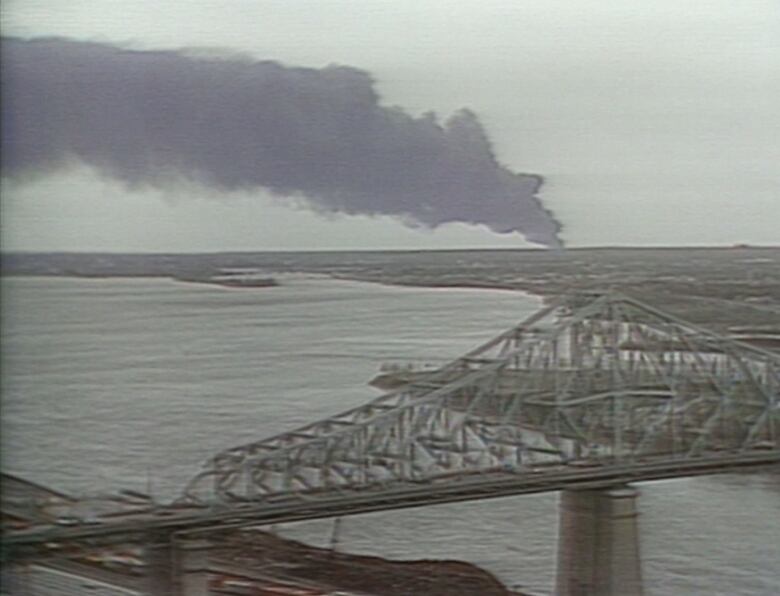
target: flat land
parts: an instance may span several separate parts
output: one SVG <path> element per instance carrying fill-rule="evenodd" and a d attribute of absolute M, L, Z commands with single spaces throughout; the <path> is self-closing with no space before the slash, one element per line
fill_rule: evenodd
<path fill-rule="evenodd" d="M 549 298 L 574 291 L 622 291 L 671 314 L 723 333 L 761 335 L 780 335 L 780 247 L 755 247 L 738 246 L 726 248 L 619 248 L 552 250 L 395 251 L 289 253 L 281 252 L 190 254 L 76 254 L 72 253 L 2 254 L 2 275 L 40 275 L 105 277 L 150 276 L 199 281 L 217 280 L 224 285 L 230 285 L 230 275 L 236 275 L 235 286 L 248 276 L 269 276 L 291 273 L 322 274 L 344 279 L 413 286 L 493 288 L 524 291 Z M 257 291 L 274 291 L 271 286 Z"/>

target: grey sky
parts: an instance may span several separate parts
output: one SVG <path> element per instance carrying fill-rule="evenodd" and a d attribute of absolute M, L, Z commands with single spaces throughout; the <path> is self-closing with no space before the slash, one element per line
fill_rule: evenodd
<path fill-rule="evenodd" d="M 774 0 L 678 2 L 668 1 L 551 0 L 487 2 L 419 1 L 357 2 L 324 1 L 134 2 L 103 0 L 7 0 L 3 5 L 3 34 L 27 37 L 50 35 L 113 43 L 138 49 L 219 48 L 294 65 L 321 67 L 335 62 L 371 71 L 384 105 L 398 105 L 414 115 L 434 109 L 443 119 L 464 106 L 476 112 L 487 129 L 499 161 L 514 171 L 540 173 L 547 178 L 540 197 L 565 225 L 564 238 L 571 244 L 677 244 L 780 243 L 780 5 Z M 390 217 L 320 216 L 277 198 L 235 191 L 225 195 L 204 189 L 132 192 L 81 167 L 22 186 L 4 184 L 2 245 L 9 249 L 198 250 L 288 248 L 524 246 L 519 235 L 501 235 L 473 226 L 449 224 L 433 232 L 406 228 Z"/>

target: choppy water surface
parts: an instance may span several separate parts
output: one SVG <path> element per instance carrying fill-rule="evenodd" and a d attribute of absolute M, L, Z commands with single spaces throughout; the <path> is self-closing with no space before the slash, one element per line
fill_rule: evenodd
<path fill-rule="evenodd" d="M 279 432 L 361 403 L 377 395 L 366 383 L 384 362 L 443 363 L 527 316 L 540 305 L 536 299 L 506 291 L 400 288 L 300 276 L 282 277 L 282 287 L 255 290 L 231 289 L 153 279 L 10 278 L 3 281 L 3 469 L 75 493 L 132 488 L 145 491 L 150 477 L 153 491 L 161 497 L 173 497 L 206 458 L 218 450 Z M 776 594 L 780 589 L 780 479 L 753 473 L 642 484 L 641 527 L 647 594 Z M 346 549 L 400 558 L 460 558 L 486 567 L 506 582 L 549 594 L 553 580 L 558 496 L 546 494 L 357 516 L 343 520 L 342 537 Z M 286 533 L 322 545 L 330 536 L 330 521 L 293 524 Z"/>

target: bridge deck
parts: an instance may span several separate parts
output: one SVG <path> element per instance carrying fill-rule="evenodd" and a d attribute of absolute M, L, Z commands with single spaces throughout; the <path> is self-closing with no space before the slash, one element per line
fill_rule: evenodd
<path fill-rule="evenodd" d="M 189 535 L 251 525 L 263 525 L 454 502 L 572 489 L 581 489 L 643 481 L 711 474 L 780 465 L 780 450 L 773 450 L 676 460 L 661 459 L 634 463 L 591 467 L 557 466 L 539 473 L 521 473 L 506 471 L 495 471 L 466 475 L 441 482 L 407 483 L 359 487 L 328 493 L 276 495 L 274 500 L 230 505 L 219 511 L 209 508 L 194 508 L 182 511 L 173 509 L 167 510 L 165 515 L 150 513 L 123 517 L 104 524 L 76 527 L 36 527 L 6 534 L 4 545 L 17 549 L 31 546 L 35 551 L 47 542 L 77 541 L 114 542 L 126 540 L 128 536 L 160 531 Z"/>

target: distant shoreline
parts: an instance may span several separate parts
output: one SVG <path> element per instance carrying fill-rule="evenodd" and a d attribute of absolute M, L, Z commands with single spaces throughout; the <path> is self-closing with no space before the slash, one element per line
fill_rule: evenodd
<path fill-rule="evenodd" d="M 275 278 L 269 277 L 253 279 L 226 279 L 203 277 L 194 277 L 152 273 L 140 274 L 125 273 L 121 274 L 95 274 L 73 273 L 45 273 L 41 272 L 31 273 L 14 272 L 0 274 L 0 278 L 33 278 L 37 277 L 100 280 L 123 279 L 161 279 L 184 283 L 189 283 L 234 288 L 262 288 L 277 287 L 281 285 Z"/>
<path fill-rule="evenodd" d="M 613 245 L 567 246 L 562 249 L 556 249 L 539 246 L 529 247 L 474 247 L 452 248 L 390 248 L 368 249 L 325 249 L 321 250 L 309 249 L 300 250 L 292 249 L 278 249 L 199 251 L 154 251 L 124 252 L 120 251 L 36 250 L 10 250 L 0 251 L 0 256 L 28 255 L 37 256 L 63 255 L 80 257 L 103 256 L 154 257 L 164 256 L 177 257 L 247 256 L 256 255 L 334 255 L 357 254 L 440 254 L 465 253 L 523 253 L 538 254 L 619 251 L 736 251 L 764 250 L 775 251 L 780 250 L 780 244 L 736 244 L 682 246 L 678 245 Z"/>
<path fill-rule="evenodd" d="M 232 288 L 251 289 L 277 287 L 280 285 L 277 280 L 271 277 L 257 278 L 208 278 L 171 276 L 170 279 L 177 282 L 201 284 Z"/>
<path fill-rule="evenodd" d="M 558 251 L 534 249 L 418 251 L 361 251 L 230 253 L 192 255 L 88 254 L 40 254 L 2 253 L 2 276 L 64 276 L 82 278 L 160 278 L 232 288 L 263 289 L 284 283 L 287 275 L 317 275 L 336 280 L 433 289 L 496 290 L 521 292 L 548 301 L 568 293 L 618 291 L 692 323 L 724 333 L 738 327 L 763 330 L 776 328 L 780 319 L 780 247 L 733 246 L 712 248 L 701 247 L 581 248 Z"/>
<path fill-rule="evenodd" d="M 231 288 L 243 288 L 248 289 L 278 287 L 284 285 L 275 278 L 267 278 L 246 281 L 177 276 L 164 274 L 115 274 L 47 273 L 29 273 L 13 272 L 0 274 L 0 278 L 60 278 L 98 280 L 125 279 L 160 279 L 183 283 L 208 285 Z M 542 298 L 559 294 L 540 289 L 535 284 L 519 285 L 496 282 L 484 282 L 467 280 L 456 282 L 429 280 L 402 280 L 376 279 L 371 276 L 360 276 L 333 274 L 325 274 L 329 278 L 336 281 L 347 281 L 376 284 L 393 287 L 412 287 L 416 288 L 509 291 L 528 294 Z"/>

